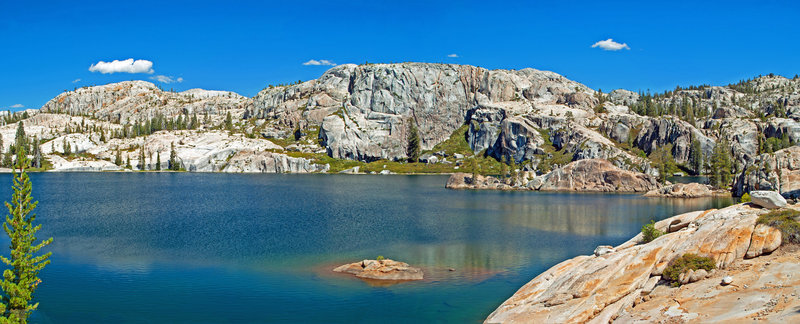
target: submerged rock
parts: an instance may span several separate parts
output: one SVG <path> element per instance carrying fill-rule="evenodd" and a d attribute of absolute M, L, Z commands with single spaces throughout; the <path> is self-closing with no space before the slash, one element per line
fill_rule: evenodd
<path fill-rule="evenodd" d="M 386 259 L 382 260 L 365 260 L 340 266 L 332 270 L 336 272 L 353 274 L 357 277 L 367 279 L 402 281 L 411 280 L 423 280 L 423 272 L 421 269 L 409 266 L 407 263 Z"/>

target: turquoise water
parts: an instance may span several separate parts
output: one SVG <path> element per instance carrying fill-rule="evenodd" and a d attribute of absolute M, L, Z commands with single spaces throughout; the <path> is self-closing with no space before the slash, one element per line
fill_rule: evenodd
<path fill-rule="evenodd" d="M 445 176 L 269 175 L 166 173 L 49 173 L 32 175 L 35 199 L 39 200 L 38 219 L 43 225 L 40 237 L 54 236 L 52 264 L 41 272 L 43 281 L 36 295 L 41 304 L 33 319 L 41 323 L 251 323 L 255 322 L 324 323 L 353 322 L 362 323 L 479 322 L 521 286 L 552 265 L 572 256 L 591 253 L 597 244 L 619 244 L 638 232 L 643 223 L 687 211 L 727 205 L 731 199 L 668 200 L 643 198 L 637 195 L 472 191 L 444 190 Z M 331 272 L 334 266 L 380 255 L 424 268 L 426 280 L 384 286 Z M 11 175 L 0 175 L 0 183 L 11 184 Z M 3 185 L 0 195 L 10 198 L 10 189 Z"/>

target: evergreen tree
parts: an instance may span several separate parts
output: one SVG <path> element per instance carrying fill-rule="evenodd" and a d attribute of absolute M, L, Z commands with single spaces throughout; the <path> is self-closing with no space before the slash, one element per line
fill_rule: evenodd
<path fill-rule="evenodd" d="M 420 152 L 420 139 L 416 125 L 412 117 L 408 119 L 409 127 L 409 133 L 407 139 L 407 154 L 409 162 L 417 162 L 419 158 Z"/>
<path fill-rule="evenodd" d="M 132 166 L 130 162 L 130 155 L 127 155 L 126 157 L 126 161 L 125 168 L 127 169 L 131 169 L 132 167 Z"/>
<path fill-rule="evenodd" d="M 659 147 L 652 151 L 649 157 L 652 162 L 654 167 L 659 171 L 659 180 L 661 183 L 665 183 L 667 178 L 670 174 L 675 168 L 674 158 L 671 152 L 673 147 L 672 143 Z"/>
<path fill-rule="evenodd" d="M 4 145 L 2 136 L 0 133 L 0 155 L 2 155 L 2 150 Z M 2 161 L 2 158 L 0 158 L 0 161 Z"/>
<path fill-rule="evenodd" d="M 144 144 L 143 144 L 140 150 L 138 166 L 139 171 L 140 170 L 145 170 L 146 163 L 145 160 L 145 153 Z"/>
<path fill-rule="evenodd" d="M 160 151 L 158 151 L 157 154 L 157 158 L 155 170 L 157 171 L 161 171 L 161 164 L 160 155 Z"/>
<path fill-rule="evenodd" d="M 120 166 L 122 165 L 122 162 L 121 151 L 118 146 L 117 148 L 115 158 L 115 165 Z"/>
<path fill-rule="evenodd" d="M 13 154 L 12 149 L 13 151 L 13 145 L 10 145 L 8 151 L 4 154 L 2 162 L 3 167 L 12 168 L 13 166 L 13 162 L 12 157 L 13 159 Z"/>
<path fill-rule="evenodd" d="M 28 163 L 24 147 L 20 147 L 18 151 L 17 162 L 14 170 L 12 202 L 5 202 L 8 212 L 3 227 L 11 242 L 11 247 L 10 259 L 0 255 L 0 260 L 11 268 L 4 271 L 1 286 L 3 291 L 2 302 L 0 302 L 0 311 L 2 311 L 2 322 L 17 323 L 27 323 L 29 315 L 38 307 L 38 303 L 30 304 L 34 293 L 41 281 L 38 274 L 50 261 L 51 252 L 39 255 L 35 255 L 43 248 L 52 243 L 52 238 L 36 243 L 36 233 L 42 225 L 35 225 L 36 215 L 32 213 L 38 203 L 31 198 L 32 186 L 25 169 Z"/>
<path fill-rule="evenodd" d="M 693 138 L 691 142 L 689 158 L 689 163 L 691 168 L 695 175 L 701 175 L 703 171 L 702 167 L 704 159 L 701 144 L 696 138 Z"/>
<path fill-rule="evenodd" d="M 100 133 L 100 140 L 99 138 L 100 142 L 101 142 L 105 143 L 106 141 L 105 132 L 101 130 Z"/>
<path fill-rule="evenodd" d="M 480 172 L 479 167 L 480 169 L 480 166 L 477 161 L 477 157 L 473 157 L 470 161 L 470 167 L 472 174 L 472 184 L 475 188 L 477 185 L 477 179 L 478 175 Z"/>
<path fill-rule="evenodd" d="M 32 164 L 31 164 L 33 168 L 41 168 L 42 166 L 42 155 L 39 142 L 38 137 L 34 137 L 33 148 L 33 157 Z"/>
<path fill-rule="evenodd" d="M 230 112 L 227 112 L 225 120 L 225 129 L 228 130 L 232 130 L 233 128 L 232 116 L 231 116 Z"/>
<path fill-rule="evenodd" d="M 724 138 L 716 144 L 712 153 L 711 160 L 711 171 L 710 184 L 716 188 L 725 188 L 731 182 L 731 168 L 732 164 L 730 155 L 728 142 Z"/>
<path fill-rule="evenodd" d="M 507 159 L 505 155 L 504 154 L 501 158 L 501 166 L 500 175 L 501 179 L 503 179 L 507 178 L 508 173 L 509 169 L 508 171 Z"/>
<path fill-rule="evenodd" d="M 66 136 L 63 140 L 63 154 L 67 156 L 71 155 L 71 150 L 70 145 L 66 138 Z"/>
<path fill-rule="evenodd" d="M 171 170 L 176 171 L 180 169 L 179 164 L 177 160 L 177 154 L 175 148 L 174 142 L 172 142 L 171 145 L 170 157 L 169 162 L 169 170 Z"/>
<path fill-rule="evenodd" d="M 26 152 L 30 151 L 25 133 L 24 126 L 22 121 L 21 120 L 18 124 L 17 131 L 16 129 L 15 144 L 16 148 L 24 148 Z"/>

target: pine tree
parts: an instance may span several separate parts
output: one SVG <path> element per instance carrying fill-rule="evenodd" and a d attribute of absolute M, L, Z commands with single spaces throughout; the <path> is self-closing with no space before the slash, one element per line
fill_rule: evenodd
<path fill-rule="evenodd" d="M 34 137 L 33 146 L 33 157 L 32 164 L 31 164 L 33 168 L 41 168 L 42 166 L 42 155 L 39 142 L 38 137 Z"/>
<path fill-rule="evenodd" d="M 36 233 L 42 225 L 35 225 L 36 214 L 32 213 L 38 203 L 31 198 L 32 186 L 25 169 L 28 163 L 24 147 L 19 147 L 17 161 L 14 172 L 12 201 L 5 203 L 9 213 L 3 226 L 4 230 L 11 240 L 11 248 L 10 259 L 2 256 L 0 260 L 11 268 L 4 271 L 0 286 L 4 292 L 0 304 L 0 311 L 2 311 L 2 321 L 12 323 L 26 323 L 31 312 L 38 307 L 38 303 L 30 304 L 34 293 L 41 281 L 38 275 L 43 268 L 50 263 L 51 252 L 39 255 L 35 255 L 44 247 L 52 243 L 52 237 L 36 244 Z"/>
<path fill-rule="evenodd" d="M 417 162 L 419 158 L 420 152 L 420 140 L 417 127 L 412 117 L 408 119 L 409 127 L 409 133 L 407 139 L 407 154 L 409 162 Z"/>
<path fill-rule="evenodd" d="M 696 138 L 693 138 L 691 142 L 689 158 L 689 163 L 691 168 L 695 175 L 701 175 L 703 171 L 702 167 L 704 159 L 701 144 Z"/>
<path fill-rule="evenodd" d="M 121 150 L 117 147 L 115 159 L 115 165 L 119 166 L 123 165 L 122 164 Z"/>
<path fill-rule="evenodd" d="M 225 129 L 228 130 L 232 130 L 233 128 L 232 116 L 231 116 L 230 112 L 227 112 L 225 120 Z"/>
<path fill-rule="evenodd" d="M 28 144 L 27 138 L 25 133 L 24 126 L 22 121 L 18 122 L 18 127 L 16 131 L 15 142 L 16 149 L 17 148 L 24 148 L 26 152 L 30 150 Z"/>
<path fill-rule="evenodd" d="M 711 171 L 710 184 L 716 188 L 725 188 L 731 182 L 731 159 L 728 147 L 729 147 L 728 143 L 724 138 L 716 144 L 712 153 L 711 160 Z"/>
<path fill-rule="evenodd" d="M 174 142 L 172 142 L 171 145 L 170 157 L 169 162 L 169 170 L 171 170 L 176 171 L 180 169 L 179 164 L 177 160 L 177 154 L 175 148 Z"/>
<path fill-rule="evenodd" d="M 144 144 L 143 144 L 140 150 L 138 166 L 139 171 L 140 170 L 145 170 L 145 165 L 146 167 L 145 160 L 145 153 Z"/>
<path fill-rule="evenodd" d="M 160 151 L 158 151 L 157 154 L 157 158 L 155 170 L 157 171 L 161 171 L 161 166 Z"/>
<path fill-rule="evenodd" d="M 127 155 L 126 157 L 126 161 L 125 168 L 127 169 L 131 169 L 132 167 L 132 166 L 130 162 L 130 155 Z"/>
<path fill-rule="evenodd" d="M 3 167 L 12 168 L 13 166 L 13 162 L 12 157 L 13 159 L 13 154 L 12 149 L 13 151 L 13 145 L 10 145 L 7 152 L 4 154 L 2 162 Z"/>
<path fill-rule="evenodd" d="M 671 152 L 673 147 L 672 143 L 659 147 L 652 151 L 649 157 L 652 162 L 654 167 L 659 171 L 659 181 L 664 184 L 671 172 L 675 169 L 675 165 L 674 158 Z"/>
<path fill-rule="evenodd" d="M 475 187 L 477 186 L 478 176 L 480 172 L 479 167 L 480 169 L 480 166 L 477 161 L 477 157 L 473 157 L 470 161 L 470 167 L 472 174 L 472 182 L 471 184 Z"/>

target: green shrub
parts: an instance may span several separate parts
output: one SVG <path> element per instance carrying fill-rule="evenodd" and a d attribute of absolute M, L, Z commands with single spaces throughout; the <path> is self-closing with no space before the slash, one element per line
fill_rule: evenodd
<path fill-rule="evenodd" d="M 759 216 L 757 223 L 767 225 L 779 229 L 782 234 L 782 238 L 783 242 L 789 242 L 797 244 L 800 243 L 800 223 L 795 219 L 800 216 L 800 212 L 789 209 L 780 209 Z"/>
<path fill-rule="evenodd" d="M 741 203 L 744 203 L 751 202 L 751 195 L 750 197 L 749 193 L 744 193 L 741 198 Z"/>
<path fill-rule="evenodd" d="M 656 229 L 654 225 L 655 223 L 652 219 L 650 223 L 643 226 L 641 231 L 643 235 L 643 243 L 648 243 L 652 241 L 658 237 L 664 235 L 665 233 L 661 231 Z"/>
<path fill-rule="evenodd" d="M 381 255 L 380 255 L 375 259 L 378 261 L 383 261 L 385 258 Z"/>
<path fill-rule="evenodd" d="M 698 256 L 694 254 L 688 253 L 670 262 L 670 264 L 662 273 L 663 277 L 671 280 L 673 286 L 680 286 L 680 275 L 691 270 L 697 270 L 702 269 L 709 271 L 715 269 L 715 264 L 711 258 Z"/>

